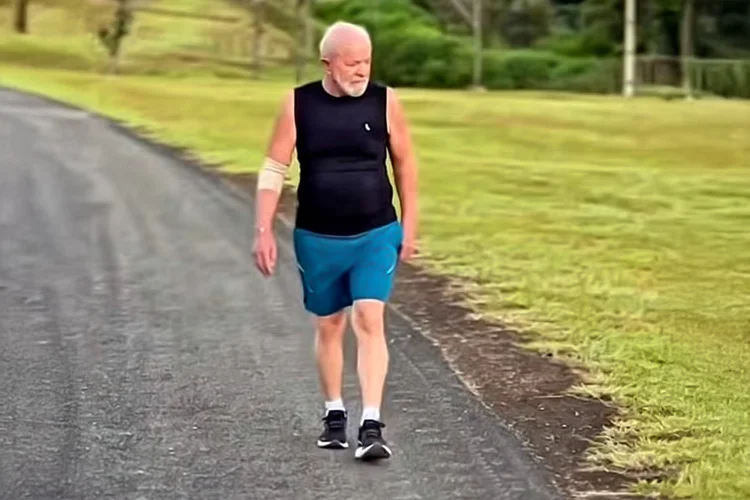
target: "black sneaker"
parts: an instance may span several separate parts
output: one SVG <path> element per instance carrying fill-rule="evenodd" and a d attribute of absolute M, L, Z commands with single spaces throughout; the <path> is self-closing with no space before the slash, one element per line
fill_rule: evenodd
<path fill-rule="evenodd" d="M 330 410 L 323 419 L 324 425 L 324 430 L 318 440 L 317 445 L 322 448 L 343 449 L 348 448 L 349 445 L 347 441 L 346 431 L 347 427 L 347 413 L 343 410 Z"/>
<path fill-rule="evenodd" d="M 382 435 L 381 429 L 385 427 L 385 424 L 374 420 L 365 420 L 359 429 L 358 436 L 358 446 L 355 452 L 355 458 L 365 461 L 384 459 L 391 457 L 392 453 Z"/>

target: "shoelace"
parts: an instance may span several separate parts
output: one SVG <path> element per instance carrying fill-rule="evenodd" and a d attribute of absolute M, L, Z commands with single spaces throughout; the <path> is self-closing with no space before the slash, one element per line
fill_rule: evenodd
<path fill-rule="evenodd" d="M 369 438 L 380 439 L 381 437 L 381 429 L 385 427 L 385 423 L 379 422 L 367 421 L 364 425 L 362 431 L 362 438 L 365 439 Z"/>
<path fill-rule="evenodd" d="M 345 414 L 338 412 L 331 412 L 321 420 L 325 421 L 328 427 L 333 430 L 337 430 L 341 429 L 345 427 Z"/>

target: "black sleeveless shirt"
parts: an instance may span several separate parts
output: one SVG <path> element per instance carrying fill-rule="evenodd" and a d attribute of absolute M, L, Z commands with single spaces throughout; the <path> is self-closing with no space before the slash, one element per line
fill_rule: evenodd
<path fill-rule="evenodd" d="M 393 202 L 393 189 L 389 180 L 386 167 L 388 137 L 386 112 L 387 100 L 387 87 L 371 82 L 361 97 L 335 97 L 326 92 L 320 80 L 295 88 L 295 119 L 297 135 L 297 155 L 300 166 L 300 178 L 297 193 L 296 227 L 318 233 L 338 236 L 355 235 L 387 224 L 398 219 Z"/>

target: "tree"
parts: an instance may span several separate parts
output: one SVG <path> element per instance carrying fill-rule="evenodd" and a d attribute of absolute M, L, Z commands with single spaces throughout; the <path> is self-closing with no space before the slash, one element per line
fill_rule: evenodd
<path fill-rule="evenodd" d="M 250 10 L 253 20 L 252 60 L 251 65 L 256 79 L 260 78 L 263 68 L 263 39 L 265 32 L 265 5 L 264 0 L 250 0 Z"/>
<path fill-rule="evenodd" d="M 553 24 L 554 12 L 550 0 L 495 0 L 490 2 L 487 22 L 501 37 L 503 41 L 514 47 L 531 47 L 538 40 L 550 34 Z"/>
<path fill-rule="evenodd" d="M 480 0 L 476 6 L 481 8 L 481 23 L 479 30 L 475 30 L 472 15 L 476 2 L 472 0 L 411 0 L 417 5 L 427 10 L 440 20 L 444 29 L 450 33 L 471 34 L 481 33 L 482 43 L 486 46 L 499 43 L 517 47 L 530 47 L 537 40 L 549 34 L 552 27 L 554 14 L 553 0 Z"/>
<path fill-rule="evenodd" d="M 455 11 L 471 28 L 473 34 L 474 42 L 473 73 L 473 88 L 480 88 L 482 84 L 482 69 L 483 39 L 482 30 L 484 23 L 483 19 L 484 3 L 488 0 L 450 0 L 450 3 Z"/>
<path fill-rule="evenodd" d="M 313 51 L 314 33 L 313 19 L 312 21 L 313 0 L 296 0 L 297 42 L 295 46 L 296 60 L 296 82 L 301 82 L 304 78 L 306 63 Z"/>
<path fill-rule="evenodd" d="M 694 51 L 694 47 L 693 28 L 695 20 L 694 0 L 684 0 L 682 7 L 681 46 L 681 63 L 683 88 L 688 97 L 692 97 L 691 82 L 690 66 Z"/>
<path fill-rule="evenodd" d="M 22 33 L 24 34 L 28 32 L 28 10 L 29 0 L 15 0 L 14 19 L 14 30 L 18 33 Z"/>
<path fill-rule="evenodd" d="M 133 18 L 132 9 L 128 0 L 117 0 L 117 6 L 112 23 L 109 27 L 102 27 L 99 31 L 98 35 L 106 49 L 110 59 L 109 69 L 111 73 L 116 73 L 118 69 L 118 62 L 122 41 L 129 34 L 129 30 Z"/>

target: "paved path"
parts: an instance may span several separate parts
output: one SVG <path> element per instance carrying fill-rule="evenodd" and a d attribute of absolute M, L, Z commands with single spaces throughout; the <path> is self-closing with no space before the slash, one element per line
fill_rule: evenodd
<path fill-rule="evenodd" d="M 377 465 L 355 463 L 352 451 L 326 451 L 314 447 L 320 427 L 320 403 L 313 361 L 310 323 L 301 306 L 287 229 L 281 232 L 280 267 L 274 279 L 263 280 L 250 262 L 252 204 L 154 148 L 133 140 L 97 117 L 0 90 L 0 499 L 231 500 L 235 499 L 530 500 L 555 498 L 539 471 L 500 422 L 473 399 L 442 362 L 438 351 L 393 314 L 389 317 L 392 365 L 384 414 L 395 457 Z M 345 396 L 356 419 L 360 409 L 350 340 Z"/>

